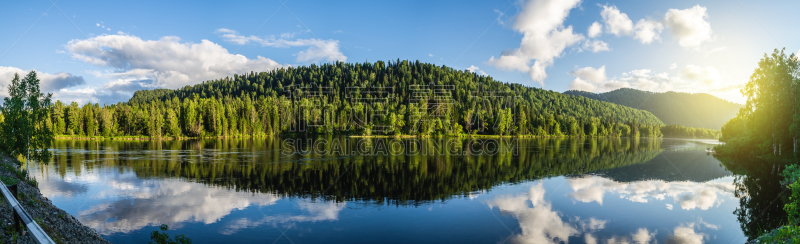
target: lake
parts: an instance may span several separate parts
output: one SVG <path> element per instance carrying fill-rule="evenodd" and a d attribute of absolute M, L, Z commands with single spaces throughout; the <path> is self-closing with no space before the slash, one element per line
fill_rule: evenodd
<path fill-rule="evenodd" d="M 59 140 L 55 141 L 53 161 L 46 165 L 31 164 L 31 168 L 43 195 L 113 243 L 147 243 L 150 233 L 163 223 L 170 226 L 169 234 L 184 234 L 196 243 L 549 243 L 553 242 L 586 243 L 742 243 L 758 235 L 759 231 L 777 227 L 787 216 L 774 201 L 781 191 L 778 173 L 781 166 L 722 161 L 705 151 L 717 141 L 672 139 L 593 139 L 571 138 L 519 139 L 374 139 L 335 137 L 315 138 L 219 139 L 169 141 L 109 141 Z"/>

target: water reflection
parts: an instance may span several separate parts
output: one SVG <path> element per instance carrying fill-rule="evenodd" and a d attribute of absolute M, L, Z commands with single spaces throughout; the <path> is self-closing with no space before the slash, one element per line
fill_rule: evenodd
<path fill-rule="evenodd" d="M 510 215 L 519 220 L 520 232 L 507 239 L 512 243 L 556 243 L 567 242 L 571 239 L 577 238 L 586 243 L 657 243 L 656 236 L 657 230 L 645 228 L 639 228 L 627 235 L 612 235 L 604 237 L 596 232 L 604 230 L 610 221 L 593 217 L 583 220 L 578 216 L 570 218 L 558 211 L 554 210 L 551 202 L 547 200 L 545 188 L 540 184 L 534 184 L 529 189 L 527 193 L 515 195 L 507 195 L 499 196 L 485 203 L 492 208 L 498 208 L 501 213 Z M 666 243 L 702 243 L 710 238 L 707 233 L 698 232 L 700 223 L 708 229 L 718 230 L 718 227 L 704 222 L 700 219 L 697 223 L 683 223 L 675 227 L 667 237 Z"/>
<path fill-rule="evenodd" d="M 605 193 L 611 193 L 617 195 L 621 198 L 634 202 L 646 203 L 652 199 L 663 200 L 667 197 L 673 198 L 675 202 L 679 204 L 682 210 L 691 210 L 697 208 L 701 210 L 707 210 L 719 202 L 718 195 L 726 193 L 733 195 L 735 186 L 730 182 L 669 182 L 661 180 L 653 180 L 633 182 L 617 182 L 613 180 L 596 176 L 587 176 L 583 177 L 571 178 L 568 180 L 570 187 L 574 190 L 569 195 L 572 199 L 583 202 L 596 202 L 602 206 Z M 671 209 L 673 205 L 667 205 L 667 208 Z"/>
<path fill-rule="evenodd" d="M 562 241 L 567 241 L 570 236 L 578 235 L 580 232 L 569 223 L 565 223 L 559 213 L 552 210 L 552 204 L 545 200 L 545 189 L 539 184 L 531 186 L 526 195 L 508 196 L 501 196 L 492 200 L 487 203 L 490 207 L 497 207 L 503 213 L 510 214 L 519 220 L 521 234 L 514 236 L 509 240 L 515 243 L 556 243 Z M 605 221 L 590 219 L 587 225 L 589 230 L 593 230 L 601 228 L 605 225 Z"/>
<path fill-rule="evenodd" d="M 477 155 L 376 155 L 343 157 L 317 154 L 289 155 L 281 153 L 281 143 L 277 140 L 208 140 L 145 142 L 79 141 L 57 141 L 56 147 L 65 149 L 56 151 L 53 166 L 62 178 L 69 177 L 66 172 L 71 170 L 76 175 L 101 168 L 114 168 L 120 171 L 132 170 L 138 178 L 179 178 L 238 191 L 258 192 L 287 196 L 341 201 L 354 200 L 401 205 L 448 199 L 454 196 L 463 196 L 499 185 L 561 175 L 589 172 L 645 162 L 661 153 L 660 140 L 598 139 L 558 139 L 518 140 L 519 154 L 505 153 Z M 80 161 L 84 165 L 72 165 Z M 470 144 L 464 140 L 464 147 Z M 347 171 L 346 177 L 339 177 Z"/>
<path fill-rule="evenodd" d="M 117 232 L 125 233 L 147 226 L 165 224 L 178 227 L 184 222 L 199 222 L 210 224 L 218 221 L 236 209 L 240 210 L 250 206 L 264 206 L 274 204 L 280 198 L 271 194 L 252 194 L 244 192 L 237 192 L 217 187 L 208 187 L 198 184 L 175 180 L 155 181 L 141 181 L 125 177 L 118 179 L 113 179 L 108 181 L 109 189 L 98 192 L 97 198 L 104 199 L 108 198 L 113 199 L 124 198 L 119 200 L 101 203 L 80 212 L 78 216 L 81 222 L 105 235 Z"/>
<path fill-rule="evenodd" d="M 785 166 L 784 164 L 776 163 L 771 163 L 758 159 L 750 159 L 717 157 L 721 162 L 735 174 L 735 193 L 739 200 L 739 207 L 733 212 L 737 217 L 741 227 L 748 239 L 752 240 L 764 233 L 765 230 L 772 230 L 785 224 L 787 214 L 782 208 L 788 201 L 788 196 L 791 194 L 783 188 L 780 183 L 781 178 L 780 173 Z"/>
<path fill-rule="evenodd" d="M 302 222 L 333 221 L 337 220 L 340 212 L 346 205 L 346 203 L 328 202 L 315 202 L 303 201 L 298 204 L 299 209 L 303 211 L 303 214 L 297 215 L 287 215 L 269 216 L 265 215 L 261 218 L 250 219 L 246 218 L 242 218 L 234 220 L 226 224 L 221 233 L 226 235 L 230 235 L 235 233 L 239 230 L 265 225 L 284 225 Z"/>
<path fill-rule="evenodd" d="M 308 153 L 285 154 L 280 139 L 242 140 L 134 141 L 56 141 L 53 163 L 38 168 L 42 193 L 73 214 L 82 222 L 114 241 L 123 241 L 126 233 L 149 230 L 163 223 L 176 228 L 202 225 L 186 235 L 205 236 L 225 240 L 226 236 L 247 233 L 252 229 L 303 229 L 337 223 L 345 226 L 322 230 L 330 236 L 359 222 L 382 223 L 389 213 L 401 215 L 413 213 L 421 219 L 404 219 L 404 223 L 384 223 L 412 233 L 431 231 L 437 235 L 448 234 L 435 230 L 415 230 L 403 228 L 433 221 L 430 216 L 446 215 L 440 221 L 458 220 L 450 215 L 481 216 L 464 206 L 478 204 L 507 218 L 520 229 L 508 239 L 516 243 L 580 242 L 593 243 L 641 243 L 664 242 L 687 243 L 715 240 L 718 231 L 734 231 L 733 238 L 741 232 L 728 228 L 736 194 L 743 192 L 737 184 L 751 178 L 734 180 L 730 173 L 699 147 L 668 140 L 626 139 L 549 138 L 518 140 L 516 153 L 476 154 L 453 154 L 411 155 L 335 155 L 314 153 L 307 145 L 296 144 L 299 150 Z M 627 208 L 647 209 L 652 212 L 650 219 L 624 218 L 613 214 L 626 212 Z M 472 240 L 504 240 L 508 234 L 476 231 Z M 489 230 L 491 222 L 475 217 L 476 224 L 466 221 L 451 223 L 456 229 L 475 225 Z M 424 144 L 466 148 L 471 141 L 463 140 L 454 144 L 436 142 Z M 381 139 L 353 139 L 378 146 Z M 433 205 L 451 206 L 446 210 L 434 210 Z M 377 226 L 363 226 L 358 231 L 381 228 Z M 659 217 L 670 219 L 662 223 L 651 222 Z M 318 239 L 309 242 L 325 241 L 323 234 L 316 235 Z M 556 188 L 548 187 L 548 182 L 560 182 Z M 413 239 L 397 239 L 418 242 Z"/>

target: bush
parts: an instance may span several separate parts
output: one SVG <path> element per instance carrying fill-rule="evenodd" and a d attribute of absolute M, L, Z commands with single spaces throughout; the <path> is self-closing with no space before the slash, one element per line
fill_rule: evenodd
<path fill-rule="evenodd" d="M 788 165 L 780 175 L 785 179 L 781 181 L 781 185 L 786 185 L 792 192 L 788 203 L 783 207 L 788 216 L 788 224 L 772 231 L 757 238 L 757 243 L 800 243 L 800 180 L 800 165 Z"/>
<path fill-rule="evenodd" d="M 786 167 L 780 175 L 784 178 L 781 182 L 782 185 L 787 186 L 791 185 L 796 182 L 800 179 L 800 165 L 799 165 L 794 164 L 786 166 Z"/>
<path fill-rule="evenodd" d="M 160 226 L 161 232 L 157 231 L 153 231 L 151 234 L 151 240 L 150 244 L 190 244 L 192 243 L 191 239 L 184 236 L 183 234 L 175 236 L 174 240 L 172 240 L 167 232 L 168 228 L 168 225 L 164 224 Z"/>
<path fill-rule="evenodd" d="M 785 205 L 784 208 L 788 216 L 790 225 L 796 226 L 800 225 L 800 182 L 796 181 L 789 186 L 792 192 L 792 194 L 790 198 L 790 202 Z"/>

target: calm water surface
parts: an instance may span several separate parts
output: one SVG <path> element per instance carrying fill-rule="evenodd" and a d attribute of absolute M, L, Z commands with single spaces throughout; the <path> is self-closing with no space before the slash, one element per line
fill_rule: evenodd
<path fill-rule="evenodd" d="M 376 243 L 548 243 L 552 242 L 591 243 L 621 242 L 634 243 L 742 243 L 756 235 L 760 229 L 774 228 L 786 216 L 779 207 L 768 207 L 780 190 L 774 167 L 728 169 L 717 159 L 704 151 L 716 141 L 665 139 L 520 139 L 507 144 L 517 150 L 494 149 L 483 140 L 484 152 L 465 153 L 476 141 L 462 140 L 455 144 L 439 143 L 445 149 L 409 156 L 407 152 L 395 156 L 377 151 L 366 153 L 331 153 L 331 143 L 314 145 L 319 140 L 339 140 L 354 145 L 364 142 L 373 149 L 379 144 L 392 145 L 385 139 L 322 138 L 285 141 L 281 139 L 201 140 L 147 142 L 131 141 L 56 141 L 53 161 L 46 165 L 32 165 L 42 193 L 57 205 L 114 243 L 145 243 L 160 224 L 169 224 L 172 234 L 184 234 L 197 243 Z M 435 139 L 416 144 L 401 141 L 403 145 L 422 145 L 423 150 L 437 144 Z"/>

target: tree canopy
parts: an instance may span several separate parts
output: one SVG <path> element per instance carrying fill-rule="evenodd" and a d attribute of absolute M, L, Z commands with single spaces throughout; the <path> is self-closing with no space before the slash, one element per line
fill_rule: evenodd
<path fill-rule="evenodd" d="M 3 151 L 13 156 L 25 155 L 31 159 L 47 163 L 52 155 L 48 150 L 53 140 L 54 134 L 50 126 L 42 122 L 49 118 L 52 94 L 44 94 L 40 92 L 39 85 L 40 81 L 35 71 L 31 71 L 22 80 L 17 73 L 14 77 L 8 87 L 9 97 L 4 98 L 4 102 L 0 109 L 0 139 L 2 143 L 0 147 Z"/>
<path fill-rule="evenodd" d="M 797 138 L 800 133 L 800 109 L 798 97 L 800 93 L 800 79 L 798 79 L 798 69 L 800 62 L 794 54 L 788 55 L 782 50 L 775 50 L 771 55 L 765 54 L 742 91 L 743 95 L 748 99 L 744 107 L 740 109 L 736 117 L 727 122 L 722 128 L 722 138 L 727 144 L 716 147 L 721 154 L 760 156 L 769 155 L 778 156 L 785 155 L 794 156 L 797 150 Z"/>
<path fill-rule="evenodd" d="M 658 137 L 662 122 L 649 112 L 619 105 L 511 83 L 505 83 L 468 71 L 424 63 L 398 60 L 394 62 L 354 63 L 334 63 L 284 68 L 266 72 L 239 74 L 178 89 L 161 89 L 137 91 L 129 102 L 110 105 L 88 104 L 84 105 L 56 103 L 48 121 L 59 135 L 86 136 L 125 136 L 176 137 L 277 135 L 282 133 L 311 134 L 405 135 L 456 135 L 461 134 L 604 137 L 611 136 L 635 136 Z"/>

